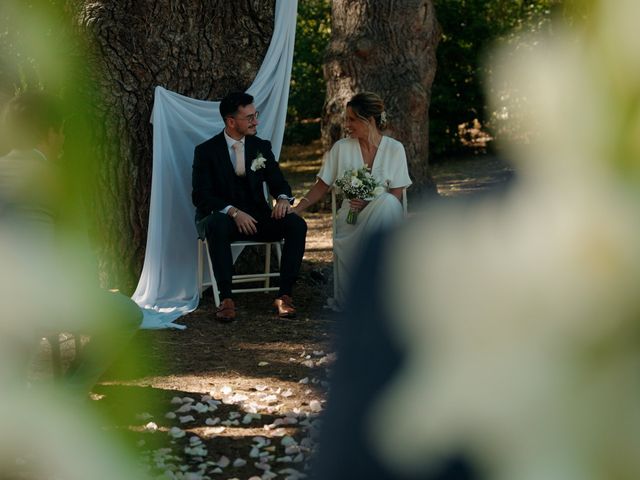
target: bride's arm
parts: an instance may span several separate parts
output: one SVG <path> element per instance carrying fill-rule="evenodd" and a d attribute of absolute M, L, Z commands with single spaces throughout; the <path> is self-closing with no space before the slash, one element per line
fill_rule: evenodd
<path fill-rule="evenodd" d="M 312 205 L 322 198 L 328 191 L 330 187 L 320 179 L 318 178 L 314 186 L 309 190 L 305 196 L 301 198 L 297 205 L 293 208 L 293 212 L 299 215 Z"/>
<path fill-rule="evenodd" d="M 404 189 L 403 187 L 400 187 L 396 188 L 391 188 L 387 191 L 390 193 L 395 196 L 398 200 L 402 202 L 403 191 Z"/>

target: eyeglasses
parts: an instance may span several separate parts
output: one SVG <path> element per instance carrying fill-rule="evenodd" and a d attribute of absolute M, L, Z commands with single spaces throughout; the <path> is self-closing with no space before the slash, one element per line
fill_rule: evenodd
<path fill-rule="evenodd" d="M 232 117 L 235 118 L 237 120 L 246 120 L 251 123 L 255 123 L 258 119 L 259 115 L 259 112 L 257 111 L 253 114 L 248 115 L 245 117 Z"/>

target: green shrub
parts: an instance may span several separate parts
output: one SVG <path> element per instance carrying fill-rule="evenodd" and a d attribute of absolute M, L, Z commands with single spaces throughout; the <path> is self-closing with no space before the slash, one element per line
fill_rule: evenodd
<path fill-rule="evenodd" d="M 287 128 L 285 133 L 284 142 L 290 144 L 294 143 L 307 144 L 320 137 L 320 125 L 318 120 L 321 116 L 325 98 L 326 88 L 322 70 L 323 57 L 330 38 L 330 0 L 305 0 L 298 3 L 298 13 L 292 72 L 287 119 Z"/>

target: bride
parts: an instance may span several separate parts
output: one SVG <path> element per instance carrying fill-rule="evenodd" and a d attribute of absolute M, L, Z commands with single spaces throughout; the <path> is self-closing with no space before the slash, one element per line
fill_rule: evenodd
<path fill-rule="evenodd" d="M 377 95 L 370 92 L 362 92 L 353 96 L 346 106 L 345 127 L 349 137 L 336 142 L 328 153 L 318 174 L 316 183 L 292 210 L 299 215 L 323 197 L 346 170 L 359 169 L 366 166 L 378 183 L 384 187 L 385 192 L 370 201 L 363 199 L 344 200 L 337 213 L 334 243 L 336 279 L 336 298 L 329 304 L 338 309 L 344 305 L 345 296 L 351 273 L 351 260 L 358 245 L 362 245 L 365 236 L 378 229 L 396 224 L 403 219 L 403 210 L 401 202 L 403 190 L 411 185 L 404 147 L 400 142 L 381 134 L 386 125 L 386 114 L 383 100 Z M 356 224 L 349 224 L 346 219 L 350 209 L 358 212 Z"/>

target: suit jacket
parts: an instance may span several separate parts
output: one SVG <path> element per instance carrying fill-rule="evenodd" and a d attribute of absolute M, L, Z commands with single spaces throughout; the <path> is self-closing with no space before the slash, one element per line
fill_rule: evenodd
<path fill-rule="evenodd" d="M 35 225 L 48 224 L 52 226 L 57 215 L 58 190 L 57 185 L 57 169 L 53 162 L 47 160 L 39 153 L 34 150 L 14 150 L 0 158 L 0 219 L 9 219 L 23 223 L 31 222 Z"/>
<path fill-rule="evenodd" d="M 192 176 L 192 201 L 196 208 L 196 221 L 239 201 L 236 190 L 235 175 L 224 133 L 219 134 L 195 147 Z M 282 194 L 292 196 L 291 190 L 282 173 L 271 149 L 271 143 L 256 136 L 245 136 L 245 169 L 251 192 L 251 199 L 258 210 L 270 211 L 270 207 L 264 197 L 263 182 L 266 182 L 270 194 L 275 198 Z M 265 167 L 254 171 L 249 168 L 260 152 L 266 160 Z"/>

